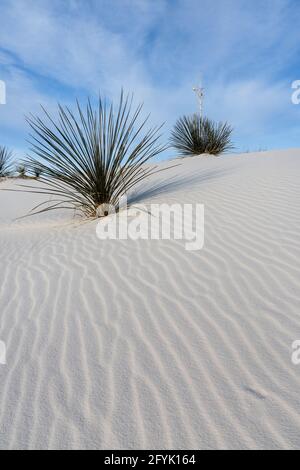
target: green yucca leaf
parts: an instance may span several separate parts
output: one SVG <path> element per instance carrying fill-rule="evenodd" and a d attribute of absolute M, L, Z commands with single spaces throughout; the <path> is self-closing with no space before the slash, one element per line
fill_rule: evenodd
<path fill-rule="evenodd" d="M 6 148 L 7 147 L 0 146 L 0 177 L 5 177 L 10 176 L 13 172 L 13 166 L 12 161 L 13 157 L 13 153 Z"/>

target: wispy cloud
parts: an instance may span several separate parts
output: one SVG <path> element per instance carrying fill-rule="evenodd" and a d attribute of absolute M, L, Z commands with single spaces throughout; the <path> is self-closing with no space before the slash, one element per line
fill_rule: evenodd
<path fill-rule="evenodd" d="M 202 72 L 206 89 L 206 111 L 213 118 L 230 120 L 236 128 L 236 141 L 242 148 L 298 145 L 297 127 L 300 116 L 299 109 L 290 103 L 290 83 L 298 77 L 297 63 L 300 45 L 298 28 L 300 16 L 297 1 L 281 0 L 250 1 L 240 0 L 161 0 L 157 2 L 150 0 L 73 0 L 49 2 L 45 0 L 2 0 L 1 6 L 0 53 L 0 78 L 8 82 L 8 105 L 0 107 L 0 138 L 10 144 L 19 146 L 26 133 L 23 115 L 37 110 L 39 102 L 53 108 L 57 100 L 71 102 L 75 97 L 96 94 L 100 91 L 114 98 L 122 86 L 135 93 L 137 99 L 142 101 L 156 123 L 167 121 L 166 132 L 181 113 L 193 112 L 197 107 L 191 88 Z"/>

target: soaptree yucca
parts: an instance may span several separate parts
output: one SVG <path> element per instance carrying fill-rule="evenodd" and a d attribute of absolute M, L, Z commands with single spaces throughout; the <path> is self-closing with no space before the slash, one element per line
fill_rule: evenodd
<path fill-rule="evenodd" d="M 233 131 L 232 127 L 226 123 L 216 123 L 207 118 L 202 118 L 197 114 L 190 116 L 184 116 L 177 121 L 171 135 L 170 143 L 182 156 L 206 154 L 218 155 L 233 148 L 231 140 L 231 135 Z"/>
<path fill-rule="evenodd" d="M 95 108 L 89 99 L 84 109 L 77 101 L 77 109 L 75 113 L 67 107 L 58 106 L 58 119 L 53 119 L 43 107 L 44 118 L 29 116 L 27 120 L 32 129 L 30 142 L 32 146 L 31 153 L 26 162 L 27 171 L 32 175 L 36 175 L 36 167 L 40 170 L 39 181 L 42 185 L 31 187 L 30 191 L 52 196 L 51 201 L 33 209 L 34 214 L 54 209 L 65 208 L 75 209 L 90 217 L 107 215 L 106 206 L 117 206 L 119 199 L 132 188 L 158 169 L 152 165 L 144 165 L 166 148 L 159 144 L 159 126 L 145 130 L 148 118 L 141 119 L 142 104 L 133 109 L 131 98 L 122 92 L 116 109 L 100 97 Z"/>
<path fill-rule="evenodd" d="M 26 166 L 22 163 L 17 166 L 17 171 L 19 178 L 26 178 Z"/>
<path fill-rule="evenodd" d="M 13 157 L 13 153 L 5 147 L 4 146 L 0 146 L 0 178 L 10 176 L 13 172 L 13 167 L 12 163 Z"/>

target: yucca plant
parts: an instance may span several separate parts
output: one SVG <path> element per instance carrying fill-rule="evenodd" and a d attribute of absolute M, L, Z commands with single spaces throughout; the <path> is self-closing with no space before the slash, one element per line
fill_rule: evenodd
<path fill-rule="evenodd" d="M 33 170 L 33 176 L 37 179 L 39 179 L 42 173 L 42 168 L 41 170 L 40 166 L 36 166 Z"/>
<path fill-rule="evenodd" d="M 227 123 L 216 123 L 205 117 L 201 117 L 197 114 L 190 116 L 184 116 L 177 121 L 171 135 L 170 144 L 179 151 L 180 155 L 184 156 L 206 154 L 218 155 L 234 148 L 231 141 L 231 136 L 234 129 Z"/>
<path fill-rule="evenodd" d="M 19 177 L 21 178 L 25 178 L 26 176 L 26 166 L 24 164 L 20 164 L 17 168 L 17 172 Z"/>
<path fill-rule="evenodd" d="M 75 209 L 90 217 L 99 217 L 108 213 L 102 209 L 108 205 L 117 206 L 118 200 L 134 186 L 156 171 L 157 167 L 145 166 L 148 161 L 166 149 L 159 144 L 159 127 L 151 128 L 144 132 L 148 117 L 140 122 L 141 104 L 132 111 L 132 97 L 125 97 L 122 91 L 116 110 L 100 97 L 97 105 L 94 109 L 89 99 L 84 109 L 77 101 L 77 113 L 72 112 L 69 108 L 58 105 L 58 117 L 54 120 L 43 107 L 44 119 L 30 115 L 27 120 L 33 131 L 30 141 L 32 145 L 31 153 L 26 162 L 27 170 L 33 175 L 37 166 L 41 171 L 40 182 L 42 187 L 31 187 L 30 191 L 53 196 L 51 202 L 33 209 L 33 213 L 39 213 L 54 209 L 65 208 Z"/>
<path fill-rule="evenodd" d="M 12 164 L 13 154 L 7 147 L 1 146 L 0 147 L 0 178 L 10 176 L 13 172 L 13 166 Z"/>

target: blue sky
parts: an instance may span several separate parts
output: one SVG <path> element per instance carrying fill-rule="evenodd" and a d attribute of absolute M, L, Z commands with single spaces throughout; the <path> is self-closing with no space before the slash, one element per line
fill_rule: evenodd
<path fill-rule="evenodd" d="M 26 142 L 28 127 L 23 116 L 29 113 L 39 113 L 40 103 L 54 113 L 58 101 L 72 106 L 76 97 L 96 96 L 99 92 L 116 99 L 122 86 L 135 94 L 136 102 L 144 101 L 146 113 L 151 112 L 151 124 L 166 122 L 163 139 L 167 140 L 171 128 L 180 115 L 197 111 L 197 104 L 192 88 L 201 76 L 206 90 L 205 113 L 214 120 L 227 120 L 235 127 L 234 140 L 238 151 L 278 148 L 300 147 L 300 107 L 291 103 L 291 82 L 300 79 L 300 5 L 298 0 L 56 0 L 0 0 L 1 25 L 0 30 L 0 79 L 7 83 L 7 105 L 0 105 L 0 143 L 13 147 L 20 156 L 28 149 Z"/>

